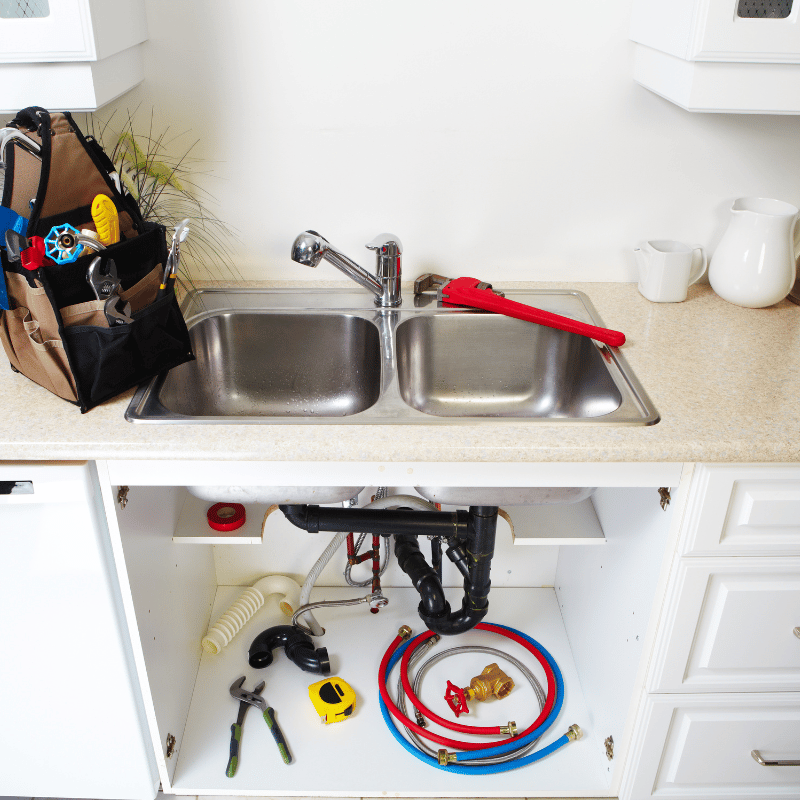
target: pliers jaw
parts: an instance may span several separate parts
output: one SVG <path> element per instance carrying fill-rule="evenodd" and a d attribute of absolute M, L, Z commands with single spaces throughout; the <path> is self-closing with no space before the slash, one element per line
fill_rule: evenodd
<path fill-rule="evenodd" d="M 233 698 L 243 703 L 257 707 L 263 713 L 266 709 L 266 702 L 260 695 L 266 686 L 264 681 L 257 685 L 252 692 L 242 689 L 247 676 L 243 676 L 233 683 L 230 688 L 230 693 Z"/>

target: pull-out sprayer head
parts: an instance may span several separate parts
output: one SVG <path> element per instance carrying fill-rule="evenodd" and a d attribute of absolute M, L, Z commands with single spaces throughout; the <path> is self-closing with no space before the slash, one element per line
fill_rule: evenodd
<path fill-rule="evenodd" d="M 308 230 L 296 237 L 292 247 L 291 257 L 295 262 L 312 267 L 317 267 L 329 248 L 329 242 L 323 237 L 314 231 Z"/>

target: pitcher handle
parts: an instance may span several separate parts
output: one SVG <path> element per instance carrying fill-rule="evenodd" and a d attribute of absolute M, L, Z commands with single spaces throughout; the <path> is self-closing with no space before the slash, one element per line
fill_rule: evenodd
<path fill-rule="evenodd" d="M 701 260 L 699 264 L 699 270 L 693 267 L 690 273 L 688 284 L 689 286 L 697 282 L 703 275 L 706 271 L 708 265 L 708 261 L 703 246 L 692 246 L 692 251 L 700 251 L 701 256 Z"/>

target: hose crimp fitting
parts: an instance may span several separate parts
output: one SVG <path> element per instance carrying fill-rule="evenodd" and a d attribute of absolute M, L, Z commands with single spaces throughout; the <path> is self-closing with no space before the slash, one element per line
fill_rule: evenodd
<path fill-rule="evenodd" d="M 404 625 L 399 628 L 398 632 L 398 636 L 400 637 L 402 641 L 407 641 L 411 638 L 412 630 L 408 625 Z"/>
<path fill-rule="evenodd" d="M 457 763 L 457 754 L 448 752 L 446 749 L 439 749 L 438 754 L 438 764 L 441 766 L 446 766 L 453 763 Z"/>
<path fill-rule="evenodd" d="M 572 724 L 569 728 L 566 735 L 570 741 L 575 741 L 581 738 L 583 734 L 581 728 L 576 724 Z"/>
<path fill-rule="evenodd" d="M 500 732 L 507 735 L 512 736 L 516 736 L 518 731 L 515 721 L 511 721 L 505 726 L 500 726 Z"/>

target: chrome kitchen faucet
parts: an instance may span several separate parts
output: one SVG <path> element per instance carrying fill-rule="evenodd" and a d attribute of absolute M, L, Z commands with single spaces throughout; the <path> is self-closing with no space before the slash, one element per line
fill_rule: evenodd
<path fill-rule="evenodd" d="M 307 266 L 316 267 L 323 258 L 335 266 L 364 288 L 375 294 L 375 304 L 381 307 L 399 307 L 402 301 L 400 283 L 401 279 L 402 245 L 397 236 L 387 233 L 380 234 L 365 246 L 376 251 L 376 276 L 372 275 L 348 257 L 315 231 L 308 230 L 298 236 L 293 243 L 291 255 L 292 260 Z"/>

